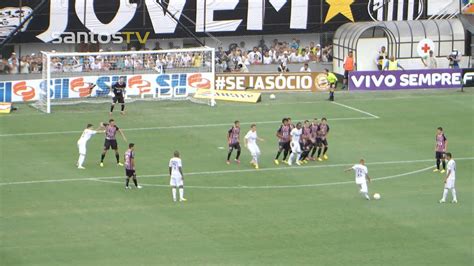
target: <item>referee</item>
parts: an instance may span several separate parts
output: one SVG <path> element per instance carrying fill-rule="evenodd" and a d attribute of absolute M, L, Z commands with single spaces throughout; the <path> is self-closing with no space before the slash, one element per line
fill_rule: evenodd
<path fill-rule="evenodd" d="M 114 95 L 113 100 L 113 101 L 110 108 L 110 116 L 112 116 L 115 105 L 117 102 L 121 104 L 121 114 L 124 115 L 125 113 L 125 104 L 124 99 L 126 84 L 125 79 L 124 77 L 120 77 L 118 82 L 114 83 L 111 88 Z"/>

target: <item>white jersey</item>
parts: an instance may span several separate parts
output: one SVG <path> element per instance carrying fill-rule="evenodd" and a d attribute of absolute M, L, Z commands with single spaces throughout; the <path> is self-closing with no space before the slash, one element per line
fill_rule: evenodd
<path fill-rule="evenodd" d="M 247 141 L 247 143 L 249 146 L 256 145 L 257 138 L 258 138 L 256 130 L 254 133 L 251 129 L 245 136 L 245 138 Z"/>
<path fill-rule="evenodd" d="M 80 138 L 77 142 L 79 144 L 86 144 L 89 139 L 94 135 L 98 132 L 97 131 L 89 129 L 85 129 L 82 134 Z"/>
<path fill-rule="evenodd" d="M 364 165 L 359 164 L 355 164 L 352 168 L 355 172 L 355 178 L 356 184 L 359 184 L 366 183 L 366 177 L 368 173 L 368 168 Z"/>
<path fill-rule="evenodd" d="M 448 178 L 449 179 L 455 180 L 456 164 L 454 160 L 452 159 L 448 161 L 447 166 L 447 171 L 451 173 L 450 174 Z"/>
<path fill-rule="evenodd" d="M 292 138 L 292 142 L 300 143 L 300 139 L 302 134 L 302 129 L 300 129 L 294 128 L 293 130 L 292 128 L 291 134 L 290 132 Z"/>
<path fill-rule="evenodd" d="M 169 167 L 171 167 L 171 177 L 174 178 L 181 178 L 182 176 L 180 170 L 180 169 L 182 166 L 182 162 L 180 158 L 174 157 L 172 158 L 171 158 L 169 163 Z"/>

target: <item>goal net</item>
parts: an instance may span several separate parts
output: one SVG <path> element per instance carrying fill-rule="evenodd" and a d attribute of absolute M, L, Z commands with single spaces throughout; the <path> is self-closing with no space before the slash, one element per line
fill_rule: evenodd
<path fill-rule="evenodd" d="M 101 103 L 111 101 L 112 91 L 110 87 L 122 77 L 126 80 L 125 98 L 127 102 L 139 100 L 189 100 L 214 106 L 215 52 L 214 48 L 203 47 L 201 48 L 165 50 L 82 53 L 42 52 L 43 65 L 42 76 L 42 84 L 40 88 L 39 99 L 32 105 L 42 111 L 48 113 L 52 113 L 52 106 L 85 103 Z M 205 90 L 210 99 L 193 99 L 194 94 L 199 90 Z"/>

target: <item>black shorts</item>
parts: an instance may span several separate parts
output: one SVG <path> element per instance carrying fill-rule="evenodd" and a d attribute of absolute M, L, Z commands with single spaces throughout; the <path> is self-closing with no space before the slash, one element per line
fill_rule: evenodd
<path fill-rule="evenodd" d="M 291 146 L 290 148 L 290 142 L 279 142 L 279 149 L 288 150 L 290 150 Z"/>
<path fill-rule="evenodd" d="M 113 150 L 117 150 L 118 149 L 117 140 L 113 139 L 115 140 L 110 140 L 106 139 L 104 144 L 104 148 L 105 150 L 109 150 L 111 147 Z"/>
<path fill-rule="evenodd" d="M 135 177 L 136 175 L 135 170 L 133 170 L 125 169 L 126 176 L 129 177 Z"/>
<path fill-rule="evenodd" d="M 242 150 L 241 149 L 240 143 L 236 143 L 234 144 L 229 144 L 229 150 L 232 149 Z"/>
<path fill-rule="evenodd" d="M 348 79 L 349 75 L 349 71 L 347 70 L 345 70 L 344 73 L 344 79 Z"/>
<path fill-rule="evenodd" d="M 113 97 L 113 102 L 114 104 L 118 102 L 119 103 L 123 104 L 124 102 L 124 97 Z"/>
<path fill-rule="evenodd" d="M 435 158 L 438 159 L 444 159 L 445 155 L 445 152 L 441 152 L 437 151 L 435 153 Z"/>
<path fill-rule="evenodd" d="M 320 145 L 328 146 L 328 144 L 327 139 L 321 139 L 320 141 Z"/>

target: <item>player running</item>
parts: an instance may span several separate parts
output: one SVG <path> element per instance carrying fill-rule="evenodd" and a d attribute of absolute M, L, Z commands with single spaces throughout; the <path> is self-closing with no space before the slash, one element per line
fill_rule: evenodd
<path fill-rule="evenodd" d="M 296 127 L 292 129 L 291 134 L 291 144 L 290 144 L 292 152 L 290 155 L 288 163 L 291 166 L 296 155 L 296 163 L 297 165 L 301 165 L 300 159 L 302 151 L 301 149 L 300 142 L 301 137 L 302 133 L 302 126 L 300 122 L 296 123 Z"/>
<path fill-rule="evenodd" d="M 116 136 L 117 131 L 120 133 L 124 141 L 127 142 L 127 140 L 122 130 L 115 124 L 115 120 L 114 119 L 110 119 L 108 124 L 102 124 L 105 128 L 105 135 L 104 149 L 102 153 L 101 158 L 100 167 L 104 167 L 104 163 L 103 162 L 106 154 L 109 149 L 112 148 L 115 152 L 118 167 L 119 166 L 124 166 L 122 165 L 124 164 L 120 163 L 120 158 Z"/>
<path fill-rule="evenodd" d="M 326 154 L 328 149 L 328 145 L 327 138 L 330 129 L 326 118 L 322 118 L 320 123 L 318 127 L 318 135 L 320 143 L 317 156 L 318 157 L 318 161 L 324 161 L 321 157 L 321 152 L 322 152 L 324 160 L 328 160 L 328 156 Z"/>
<path fill-rule="evenodd" d="M 365 165 L 365 160 L 361 158 L 359 164 L 356 164 L 350 168 L 346 169 L 345 172 L 347 172 L 353 170 L 355 171 L 355 181 L 359 188 L 359 192 L 368 200 L 370 200 L 370 198 L 368 192 L 368 188 L 367 183 L 371 181 L 369 176 L 368 173 L 368 169 Z"/>
<path fill-rule="evenodd" d="M 318 131 L 319 123 L 317 118 L 314 118 L 312 123 L 311 124 L 310 128 L 311 130 L 311 135 L 310 139 L 312 143 L 311 152 L 311 156 L 310 154 L 309 160 L 313 161 L 315 160 L 314 156 L 320 144 L 319 143 L 319 139 L 317 135 Z"/>
<path fill-rule="evenodd" d="M 112 116 L 115 105 L 117 102 L 121 104 L 121 114 L 124 115 L 125 113 L 125 103 L 124 99 L 126 84 L 125 79 L 124 77 L 120 77 L 118 82 L 114 83 L 111 87 L 113 94 L 114 94 L 113 101 L 110 108 L 110 116 Z"/>
<path fill-rule="evenodd" d="M 128 147 L 130 148 L 125 152 L 124 158 L 125 164 L 126 181 L 126 185 L 125 188 L 128 189 L 132 189 L 129 185 L 130 178 L 132 178 L 135 186 L 136 188 L 141 189 L 142 187 L 138 185 L 135 168 L 135 158 L 134 143 L 130 143 Z"/>
<path fill-rule="evenodd" d="M 228 145 L 228 151 L 227 160 L 226 162 L 229 166 L 230 162 L 230 158 L 233 151 L 235 149 L 237 150 L 237 154 L 235 160 L 236 164 L 240 164 L 240 160 L 239 160 L 241 152 L 240 139 L 240 123 L 237 119 L 237 121 L 235 121 L 233 126 L 229 129 L 227 137 Z"/>
<path fill-rule="evenodd" d="M 279 148 L 276 156 L 274 162 L 277 165 L 279 165 L 279 157 L 282 151 L 284 152 L 283 157 L 283 162 L 286 163 L 286 159 L 290 150 L 290 138 L 291 128 L 288 122 L 288 118 L 283 118 L 282 123 L 276 134 L 277 137 L 279 141 Z"/>
<path fill-rule="evenodd" d="M 456 163 L 453 159 L 451 153 L 446 153 L 446 159 L 448 160 L 447 167 L 447 174 L 445 178 L 444 184 L 444 189 L 442 199 L 438 202 L 442 203 L 446 203 L 446 198 L 448 194 L 448 190 L 451 190 L 452 196 L 452 203 L 457 203 L 457 197 L 455 188 L 456 170 Z"/>
<path fill-rule="evenodd" d="M 255 167 L 255 169 L 259 169 L 258 159 L 261 153 L 259 148 L 257 144 L 257 140 L 262 141 L 264 141 L 264 139 L 258 137 L 257 132 L 256 124 L 252 124 L 249 131 L 248 132 L 245 136 L 245 147 L 250 151 L 252 158 L 251 162 L 249 163 Z"/>
<path fill-rule="evenodd" d="M 437 168 L 432 171 L 435 172 L 439 172 L 444 173 L 446 169 L 446 162 L 444 158 L 445 153 L 447 150 L 448 141 L 443 131 L 443 127 L 438 127 L 437 130 L 436 138 L 435 151 L 436 164 Z M 442 161 L 443 168 L 440 172 L 440 165 Z"/>
<path fill-rule="evenodd" d="M 87 124 L 87 125 L 77 143 L 78 148 L 79 152 L 79 157 L 76 165 L 78 169 L 84 169 L 86 168 L 82 166 L 85 160 L 86 154 L 86 148 L 88 140 L 94 135 L 98 133 L 102 133 L 106 131 L 102 130 L 95 130 L 92 128 L 93 124 Z"/>
<path fill-rule="evenodd" d="M 184 177 L 182 169 L 182 161 L 180 157 L 179 151 L 175 151 L 174 153 L 174 157 L 170 159 L 169 166 L 170 181 L 170 185 L 172 189 L 172 197 L 174 202 L 178 201 L 177 200 L 177 188 L 179 191 L 179 202 L 183 202 L 188 200 L 184 198 Z"/>

